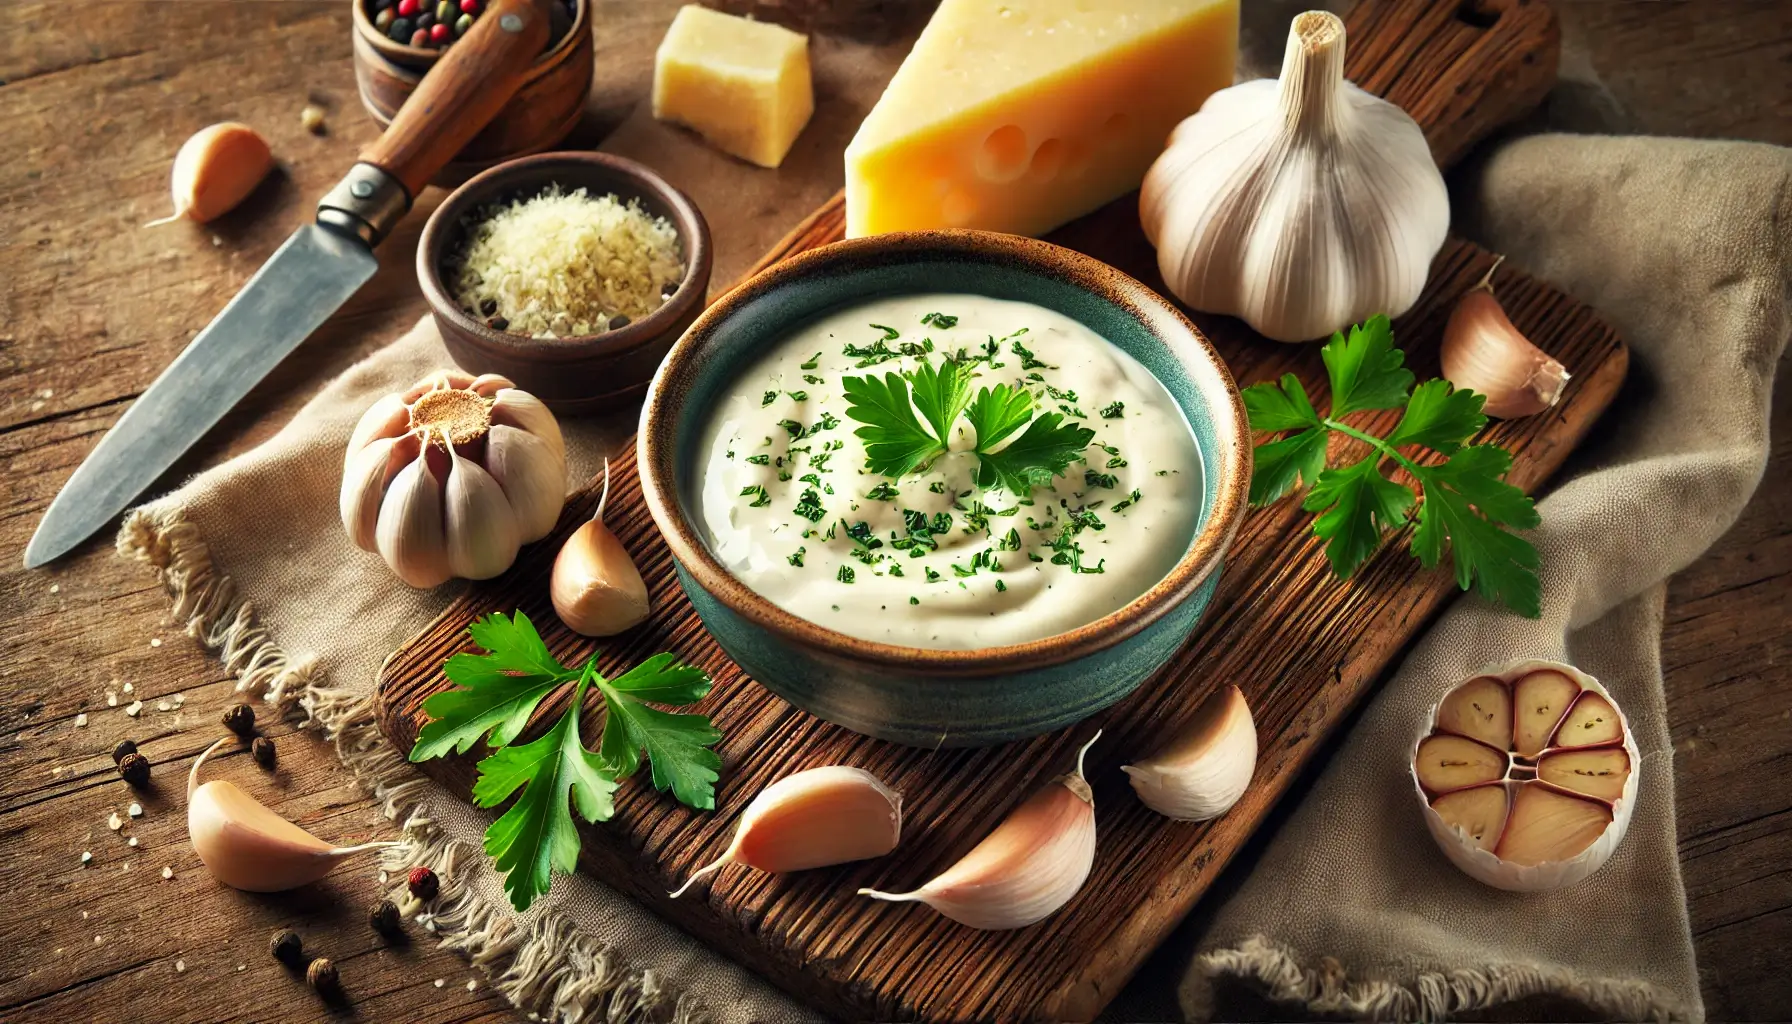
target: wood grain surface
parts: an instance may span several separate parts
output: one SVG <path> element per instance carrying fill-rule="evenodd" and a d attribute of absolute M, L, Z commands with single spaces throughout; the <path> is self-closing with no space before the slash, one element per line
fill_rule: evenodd
<path fill-rule="evenodd" d="M 708 637 L 675 584 L 670 555 L 643 507 L 631 456 L 620 461 L 608 522 L 641 564 L 656 610 L 647 625 L 601 647 L 602 670 L 617 673 L 657 651 L 674 650 L 713 673 L 717 687 L 700 707 L 726 734 L 716 814 L 693 813 L 637 784 L 618 795 L 616 819 L 584 831 L 583 866 L 805 999 L 845 1019 L 1011 1020 L 1088 1018 L 1099 1012 L 1212 882 L 1330 731 L 1343 720 L 1409 638 L 1456 592 L 1447 571 L 1423 572 L 1398 543 L 1389 546 L 1348 585 L 1332 578 L 1307 516 L 1290 500 L 1246 516 L 1207 618 L 1168 668 L 1093 723 L 1032 740 L 976 751 L 923 751 L 870 740 L 802 713 L 753 683 Z M 1438 154 L 1454 154 L 1541 98 L 1554 71 L 1555 28 L 1546 6 L 1513 2 L 1491 29 L 1475 26 L 1425 3 L 1363 5 L 1349 18 L 1351 78 L 1370 83 L 1415 112 Z M 1088 759 L 1101 839 L 1095 869 L 1079 897 L 1045 923 L 1013 932 L 980 932 L 953 924 L 921 906 L 893 908 L 852 895 L 859 886 L 906 892 L 955 861 L 1028 794 L 1060 771 L 1097 723 L 1105 734 Z M 765 785 L 797 769 L 835 762 L 868 768 L 905 795 L 905 843 L 880 860 L 783 877 L 732 867 L 694 895 L 671 901 L 665 893 L 726 848 L 744 805 Z M 1532 491 L 1557 467 L 1618 390 L 1627 362 L 1622 345 L 1591 312 L 1523 274 L 1498 274 L 1495 286 L 1514 321 L 1574 375 L 1562 404 L 1547 415 L 1493 425 L 1484 436 L 1514 451 L 1513 483 Z M 1221 680 L 1239 684 L 1255 710 L 1260 746 L 1257 776 L 1242 802 L 1216 823 L 1170 823 L 1133 800 L 1116 766 L 1162 745 Z M 559 539 L 585 519 L 597 496 L 588 488 L 563 517 L 558 531 L 498 580 L 474 587 L 386 664 L 380 683 L 382 729 L 406 750 L 423 722 L 422 701 L 450 686 L 440 669 L 449 654 L 471 648 L 464 629 L 481 614 L 523 608 L 562 660 L 582 659 L 599 646 L 564 629 L 546 602 L 545 582 Z M 1472 245 L 1453 240 L 1436 259 L 1427 291 L 1395 328 L 1420 379 L 1436 375 L 1436 346 L 1450 306 L 1494 261 Z M 1296 372 L 1315 395 L 1328 390 L 1316 348 L 1268 343 L 1231 318 L 1192 314 L 1242 384 Z M 1056 231 L 1052 240 L 1101 258 L 1165 292 L 1137 220 L 1135 195 Z M 767 255 L 766 264 L 844 236 L 844 201 L 836 196 Z M 475 757 L 428 762 L 424 770 L 463 793 L 471 791 Z M 549 721 L 566 707 L 564 692 L 540 713 Z M 1387 410 L 1371 421 L 1384 433 L 1400 415 Z"/>
<path fill-rule="evenodd" d="M 175 782 L 213 736 L 215 715 L 231 698 L 227 672 L 169 623 L 166 595 L 101 536 L 45 571 L 24 572 L 17 559 L 49 500 L 103 432 L 312 207 L 378 130 L 357 105 L 343 1 L 137 3 L 63 0 L 7 4 L 10 30 L 0 41 L 0 349 L 0 554 L 0 888 L 0 1018 L 9 1021 L 382 1021 L 409 1024 L 521 1021 L 460 958 L 421 934 L 399 947 L 377 942 L 361 917 L 378 886 L 369 873 L 347 869 L 302 892 L 272 898 L 233 893 L 203 876 L 186 847 Z M 1728 536 L 1669 585 L 1663 655 L 1674 741 L 1682 863 L 1709 1018 L 1723 1021 L 1784 1019 L 1792 994 L 1784 952 L 1792 942 L 1792 724 L 1783 699 L 1792 675 L 1785 620 L 1792 580 L 1792 387 L 1776 392 L 1767 480 Z M 1643 131 L 1792 143 L 1792 7 L 1758 0 L 1665 4 L 1585 0 L 1560 7 L 1565 43 L 1578 48 Z M 324 382 L 424 314 L 409 263 L 419 223 L 441 194 L 433 189 L 383 250 L 389 266 L 163 481 L 162 488 L 266 438 Z M 168 210 L 167 163 L 188 132 L 224 118 L 251 122 L 271 138 L 283 171 L 238 211 L 210 227 L 137 228 Z M 577 145 L 595 144 L 646 95 L 653 49 L 681 0 L 598 0 L 592 12 L 603 55 Z M 374 834 L 381 820 L 320 741 L 279 726 L 280 770 L 257 794 L 300 823 L 336 840 Z M 291 925 L 340 963 L 350 1006 L 329 1007 L 265 954 L 268 931 Z M 138 849 L 105 830 L 105 818 L 130 800 L 105 753 L 124 736 L 136 737 L 154 762 L 159 792 L 125 834 L 141 837 Z M 888 0 L 854 6 L 822 27 L 894 39 L 882 16 L 925 4 Z M 1135 1019 L 1172 1020 L 1171 992 L 1180 962 L 1149 963 L 1132 987 L 1156 992 L 1159 1012 Z M 126 680 L 151 703 L 139 719 L 103 701 Z M 330 112 L 327 133 L 314 138 L 299 126 L 299 110 L 314 99 Z M 1226 1018 L 1286 1020 L 1286 1010 L 1241 1001 L 1226 1006 Z M 779 172 L 794 187 L 804 174 L 838 182 L 837 158 Z M 711 225 L 738 233 L 754 210 L 714 210 Z M 153 703 L 178 692 L 187 696 L 180 720 Z M 783 0 L 749 0 L 761 13 L 800 6 Z M 1514 1011 L 1502 1019 L 1561 1019 Z M 826 16 L 829 0 L 803 0 Z"/>

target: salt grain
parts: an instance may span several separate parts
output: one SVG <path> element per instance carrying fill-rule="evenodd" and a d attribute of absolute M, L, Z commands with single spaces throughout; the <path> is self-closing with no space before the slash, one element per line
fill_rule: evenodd
<path fill-rule="evenodd" d="M 172 698 L 172 702 L 177 709 L 184 704 L 184 693 L 176 693 Z"/>
<path fill-rule="evenodd" d="M 116 707 L 118 703 L 118 699 L 117 694 L 109 691 L 106 695 L 106 702 L 108 707 Z"/>
<path fill-rule="evenodd" d="M 98 945 L 102 944 L 103 940 L 103 935 L 96 934 L 94 937 L 94 944 Z"/>
<path fill-rule="evenodd" d="M 239 972 L 245 971 L 246 965 L 243 964 L 239 964 L 235 969 Z"/>
<path fill-rule="evenodd" d="M 186 969 L 186 962 L 182 959 L 178 959 L 175 964 L 175 969 L 177 973 L 184 973 Z"/>
<path fill-rule="evenodd" d="M 161 874 L 162 878 L 166 880 L 172 878 L 174 873 L 171 866 L 165 866 L 162 870 Z"/>
<path fill-rule="evenodd" d="M 117 831 L 122 827 L 123 821 L 117 813 L 113 812 L 109 817 L 107 822 L 109 830 Z"/>
<path fill-rule="evenodd" d="M 133 836 L 128 839 L 128 845 L 131 847 L 136 847 L 139 845 L 139 841 L 137 837 Z"/>
<path fill-rule="evenodd" d="M 60 584 L 54 584 L 49 588 L 51 594 L 58 594 L 60 591 Z"/>
<path fill-rule="evenodd" d="M 466 985 L 466 989 L 469 993 L 475 991 L 477 987 L 477 979 L 469 979 Z"/>
<path fill-rule="evenodd" d="M 444 987 L 445 983 L 445 979 L 439 978 L 434 980 L 434 986 L 438 988 Z"/>
<path fill-rule="evenodd" d="M 82 910 L 81 915 L 83 920 L 89 920 L 89 912 Z"/>
<path fill-rule="evenodd" d="M 130 682 L 125 682 L 122 687 L 122 691 L 127 694 L 134 693 L 134 684 Z"/>
<path fill-rule="evenodd" d="M 84 713 L 78 713 L 74 720 L 74 725 L 77 727 L 85 727 L 88 723 L 88 716 Z"/>
<path fill-rule="evenodd" d="M 168 700 L 162 700 L 157 703 L 156 707 L 159 712 L 166 712 L 172 710 L 172 706 Z"/>
<path fill-rule="evenodd" d="M 162 641 L 158 638 L 153 638 L 149 641 L 149 645 L 153 648 L 158 648 L 162 645 Z"/>
<path fill-rule="evenodd" d="M 83 851 L 80 858 L 80 863 L 84 866 L 88 865 L 93 861 L 93 856 L 90 851 Z"/>
<path fill-rule="evenodd" d="M 124 710 L 128 717 L 136 717 L 141 713 L 142 707 L 142 701 L 135 701 Z"/>
<path fill-rule="evenodd" d="M 127 809 L 127 814 L 132 818 L 137 818 L 142 816 L 144 812 L 140 804 L 136 802 L 132 802 Z"/>

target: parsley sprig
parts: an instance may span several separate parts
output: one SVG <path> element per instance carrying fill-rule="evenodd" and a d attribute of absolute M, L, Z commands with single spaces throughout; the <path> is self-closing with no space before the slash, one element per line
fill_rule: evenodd
<path fill-rule="evenodd" d="M 548 890 L 552 872 L 571 872 L 581 844 L 572 814 L 591 824 L 614 816 L 612 796 L 620 782 L 638 771 L 645 750 L 653 785 L 694 809 L 712 810 L 720 758 L 711 748 L 722 736 L 705 715 L 665 712 L 650 704 L 687 705 L 703 699 L 712 684 L 707 674 L 667 653 L 655 655 L 613 680 L 598 673 L 595 654 L 577 667 L 563 666 L 550 652 L 526 614 L 519 610 L 512 618 L 496 613 L 477 620 L 468 631 L 485 654 L 453 654 L 444 665 L 445 675 L 460 688 L 433 695 L 422 706 L 431 720 L 420 732 L 409 757 L 413 763 L 472 749 L 483 737 L 494 752 L 480 761 L 473 796 L 476 806 L 494 808 L 521 790 L 523 794 L 487 829 L 484 848 L 505 875 L 505 889 L 519 912 Z M 542 700 L 565 683 L 574 684 L 571 702 L 558 721 L 538 739 L 512 747 Z M 587 689 L 595 687 L 601 694 L 607 713 L 596 753 L 587 749 L 580 734 L 579 715 Z"/>
<path fill-rule="evenodd" d="M 1486 423 L 1483 396 L 1436 378 L 1417 385 L 1393 339 L 1388 317 L 1378 316 L 1333 337 L 1321 350 L 1333 395 L 1329 415 L 1319 415 L 1295 374 L 1247 387 L 1242 394 L 1252 430 L 1284 435 L 1257 445 L 1249 499 L 1254 506 L 1274 502 L 1303 482 L 1310 488 L 1301 507 L 1317 514 L 1312 532 L 1326 542 L 1326 554 L 1335 574 L 1346 579 L 1380 546 L 1384 533 L 1417 520 L 1409 548 L 1427 569 L 1439 564 L 1446 542 L 1453 557 L 1456 582 L 1533 619 L 1540 615 L 1539 556 L 1532 544 L 1506 529 L 1531 529 L 1541 521 L 1530 498 L 1502 479 L 1513 463 L 1510 453 L 1495 445 L 1466 445 Z M 1343 418 L 1358 411 L 1404 408 L 1395 430 L 1383 439 L 1348 424 Z M 1327 440 L 1335 432 L 1370 446 L 1367 456 L 1336 468 L 1326 468 Z M 1382 474 L 1388 460 L 1405 470 L 1420 487 L 1417 491 Z M 1447 457 L 1441 464 L 1427 465 L 1401 451 L 1417 446 Z"/>
<path fill-rule="evenodd" d="M 866 442 L 867 469 L 895 479 L 924 470 L 947 451 L 951 428 L 963 416 L 977 437 L 973 452 L 979 463 L 976 482 L 983 488 L 1000 487 L 1022 498 L 1066 471 L 1095 436 L 1093 431 L 1052 412 L 1035 414 L 1034 398 L 1028 390 L 1004 384 L 980 388 L 973 398 L 970 388 L 974 375 L 969 366 L 949 358 L 935 366 L 923 361 L 913 372 L 841 378 L 849 417 L 862 424 L 854 433 Z"/>

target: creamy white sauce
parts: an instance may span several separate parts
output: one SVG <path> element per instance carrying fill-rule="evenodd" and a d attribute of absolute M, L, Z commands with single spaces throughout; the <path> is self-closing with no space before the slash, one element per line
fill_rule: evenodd
<path fill-rule="evenodd" d="M 960 293 L 878 299 L 826 316 L 799 329 L 750 368 L 715 411 L 703 439 L 700 514 L 714 554 L 748 587 L 802 618 L 858 638 L 914 647 L 960 649 L 1015 644 L 1064 632 L 1112 613 L 1150 588 L 1174 566 L 1191 544 L 1201 500 L 1201 461 L 1186 419 L 1164 387 L 1137 361 L 1074 319 L 1032 304 Z M 934 366 L 961 350 L 978 359 L 972 391 L 1005 383 L 1035 394 L 1035 416 L 1051 411 L 1096 431 L 1080 462 L 1026 499 L 976 486 L 975 434 L 961 416 L 944 455 L 923 472 L 894 480 L 868 472 L 859 422 L 849 418 L 841 378 L 913 371 L 922 360 Z M 949 329 L 921 321 L 935 312 L 958 318 Z M 860 367 L 883 351 L 908 353 Z M 925 516 L 922 535 L 910 529 Z"/>

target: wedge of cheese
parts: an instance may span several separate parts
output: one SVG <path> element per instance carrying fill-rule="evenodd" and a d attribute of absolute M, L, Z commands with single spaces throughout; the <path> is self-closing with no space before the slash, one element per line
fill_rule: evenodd
<path fill-rule="evenodd" d="M 1136 188 L 1176 123 L 1196 111 L 1211 93 L 1232 83 L 1237 52 L 1238 0 L 944 0 L 846 151 L 847 235 L 945 227 L 990 229 L 1037 236 Z"/>

